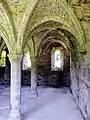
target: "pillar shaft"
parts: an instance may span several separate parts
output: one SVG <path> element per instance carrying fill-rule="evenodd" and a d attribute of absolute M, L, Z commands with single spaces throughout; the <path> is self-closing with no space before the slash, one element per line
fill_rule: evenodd
<path fill-rule="evenodd" d="M 20 108 L 21 96 L 21 58 L 23 57 L 20 56 L 16 57 L 18 56 L 11 57 L 13 56 L 9 56 L 11 64 L 11 81 L 10 96 L 11 108 L 11 112 L 8 120 L 21 120 L 20 112 Z"/>
<path fill-rule="evenodd" d="M 31 57 L 31 91 L 32 97 L 37 97 L 37 87 L 36 74 L 36 57 Z"/>

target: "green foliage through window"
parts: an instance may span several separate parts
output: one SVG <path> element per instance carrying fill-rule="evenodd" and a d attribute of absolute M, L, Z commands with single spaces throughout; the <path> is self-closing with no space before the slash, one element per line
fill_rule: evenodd
<path fill-rule="evenodd" d="M 6 64 L 6 51 L 3 51 L 0 58 L 0 67 L 4 67 Z"/>

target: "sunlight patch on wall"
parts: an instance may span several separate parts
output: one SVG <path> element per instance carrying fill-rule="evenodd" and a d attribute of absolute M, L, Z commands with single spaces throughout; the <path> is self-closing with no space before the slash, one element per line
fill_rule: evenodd
<path fill-rule="evenodd" d="M 22 70 L 27 70 L 31 68 L 31 65 L 30 54 L 28 51 L 27 53 L 25 53 L 23 58 L 22 65 Z"/>

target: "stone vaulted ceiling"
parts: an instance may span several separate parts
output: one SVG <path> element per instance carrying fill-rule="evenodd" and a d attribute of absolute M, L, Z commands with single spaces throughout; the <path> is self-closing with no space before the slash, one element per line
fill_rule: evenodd
<path fill-rule="evenodd" d="M 78 44 L 77 49 L 78 47 L 79 51 L 84 51 L 85 49 L 85 45 L 86 39 L 84 31 L 84 29 L 81 24 L 80 21 L 79 15 L 77 14 L 75 6 L 79 5 L 80 8 L 82 2 L 75 3 L 75 1 L 73 0 L 68 1 L 66 0 L 23 0 L 0 0 L 0 34 L 3 38 L 9 50 L 9 53 L 12 54 L 22 54 L 23 50 L 24 47 L 25 49 L 25 45 L 28 47 L 32 54 L 32 55 L 36 55 L 37 51 L 38 48 L 42 40 L 42 36 L 38 38 L 37 33 L 39 33 L 41 31 L 48 29 L 48 31 L 46 31 L 45 30 L 44 35 L 47 35 L 47 32 L 52 30 L 53 29 L 60 29 L 68 31 L 69 33 L 75 37 L 75 41 L 74 42 L 78 43 L 77 46 Z"/>

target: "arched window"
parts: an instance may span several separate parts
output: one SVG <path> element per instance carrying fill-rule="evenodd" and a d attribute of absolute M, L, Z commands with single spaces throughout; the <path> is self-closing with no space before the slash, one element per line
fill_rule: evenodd
<path fill-rule="evenodd" d="M 3 51 L 0 58 L 0 67 L 5 67 L 6 63 L 6 51 Z"/>
<path fill-rule="evenodd" d="M 51 62 L 51 67 L 52 71 L 59 71 L 63 70 L 63 52 L 58 48 L 54 48 L 52 49 Z"/>
<path fill-rule="evenodd" d="M 22 63 L 22 68 L 23 70 L 27 70 L 31 68 L 31 65 L 30 54 L 28 51 L 26 54 L 25 52 Z"/>

